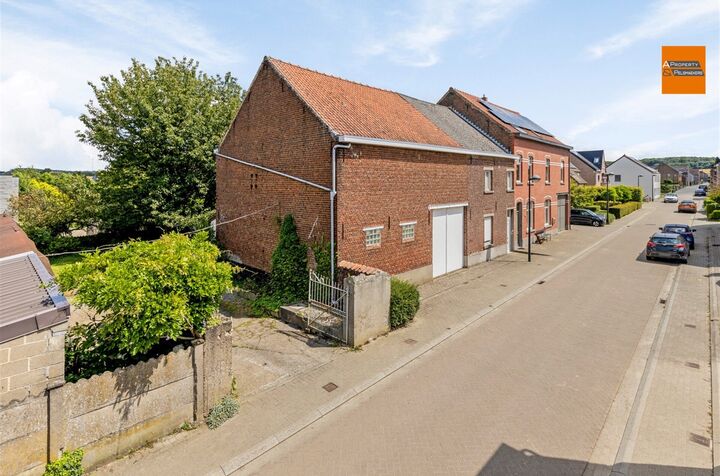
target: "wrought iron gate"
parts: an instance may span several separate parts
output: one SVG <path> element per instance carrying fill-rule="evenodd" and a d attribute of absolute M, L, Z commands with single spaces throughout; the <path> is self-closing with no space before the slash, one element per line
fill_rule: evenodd
<path fill-rule="evenodd" d="M 305 314 L 306 324 L 311 328 L 323 334 L 346 343 L 348 342 L 347 328 L 348 312 L 348 292 L 340 285 L 331 283 L 329 278 L 321 276 L 310 270 L 309 275 L 309 281 L 308 302 L 310 306 Z"/>

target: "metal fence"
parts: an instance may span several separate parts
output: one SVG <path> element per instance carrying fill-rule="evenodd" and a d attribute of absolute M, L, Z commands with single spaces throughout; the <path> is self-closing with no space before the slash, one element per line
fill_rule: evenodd
<path fill-rule="evenodd" d="M 306 322 L 309 327 L 321 333 L 347 343 L 348 291 L 339 285 L 331 283 L 330 279 L 319 275 L 310 269 L 309 276 L 308 301 L 311 307 L 306 314 Z"/>

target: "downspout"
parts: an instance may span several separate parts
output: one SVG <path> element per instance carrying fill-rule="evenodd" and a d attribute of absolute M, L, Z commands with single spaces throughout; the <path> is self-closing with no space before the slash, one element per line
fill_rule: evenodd
<path fill-rule="evenodd" d="M 335 286 L 335 206 L 335 197 L 337 193 L 336 184 L 336 163 L 337 157 L 336 153 L 337 149 L 348 149 L 352 146 L 349 144 L 335 144 L 332 148 L 332 183 L 330 193 L 330 272 L 331 284 Z"/>

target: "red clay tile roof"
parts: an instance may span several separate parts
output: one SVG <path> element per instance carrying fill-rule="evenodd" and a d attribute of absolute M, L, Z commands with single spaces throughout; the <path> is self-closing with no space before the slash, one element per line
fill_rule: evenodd
<path fill-rule="evenodd" d="M 344 260 L 342 260 L 338 263 L 338 267 L 342 269 L 346 269 L 360 274 L 372 275 L 382 272 L 379 269 L 372 267 Z"/>
<path fill-rule="evenodd" d="M 272 58 L 265 59 L 287 82 L 295 92 L 335 134 L 366 137 L 389 140 L 455 147 L 463 147 L 439 128 L 398 93 L 350 81 L 297 66 Z"/>
<path fill-rule="evenodd" d="M 11 216 L 5 215 L 0 215 L 0 258 L 6 257 L 28 252 L 34 252 L 39 258 L 48 271 L 52 274 L 52 269 L 48 260 L 43 254 L 39 252 L 35 244 L 15 221 Z"/>
<path fill-rule="evenodd" d="M 469 102 L 484 110 L 491 119 L 513 133 L 521 133 L 534 138 L 548 142 L 555 143 L 564 146 L 566 145 L 553 136 L 548 134 L 545 134 L 529 129 L 518 127 L 501 120 L 491 113 L 491 112 L 483 103 L 482 99 L 469 93 L 453 88 L 452 88 L 456 93 L 463 97 Z M 485 101 L 494 106 L 504 109 L 504 110 L 517 115 L 522 115 L 518 112 L 510 109 L 503 106 Z"/>

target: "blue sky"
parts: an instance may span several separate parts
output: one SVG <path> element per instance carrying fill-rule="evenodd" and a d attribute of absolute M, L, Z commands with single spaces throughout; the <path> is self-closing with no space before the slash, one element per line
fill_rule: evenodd
<path fill-rule="evenodd" d="M 645 1 L 435 0 L 400 2 L 338 2 L 327 0 L 243 2 L 195 2 L 67 0 L 43 2 L 0 0 L 0 171 L 20 165 L 64 169 L 90 169 L 104 166 L 93 149 L 76 141 L 74 131 L 81 127 L 77 118 L 92 95 L 86 81 L 96 81 L 102 75 L 119 73 L 133 57 L 149 63 L 157 56 L 188 56 L 198 59 L 206 72 L 217 73 L 231 72 L 247 88 L 265 54 L 321 71 L 436 102 L 451 85 L 520 111 L 578 149 L 605 149 L 612 160 L 624 153 L 636 156 L 720 155 L 720 2 L 716 0 L 667 0 Z M 707 45 L 707 95 L 660 95 L 660 45 Z"/>

